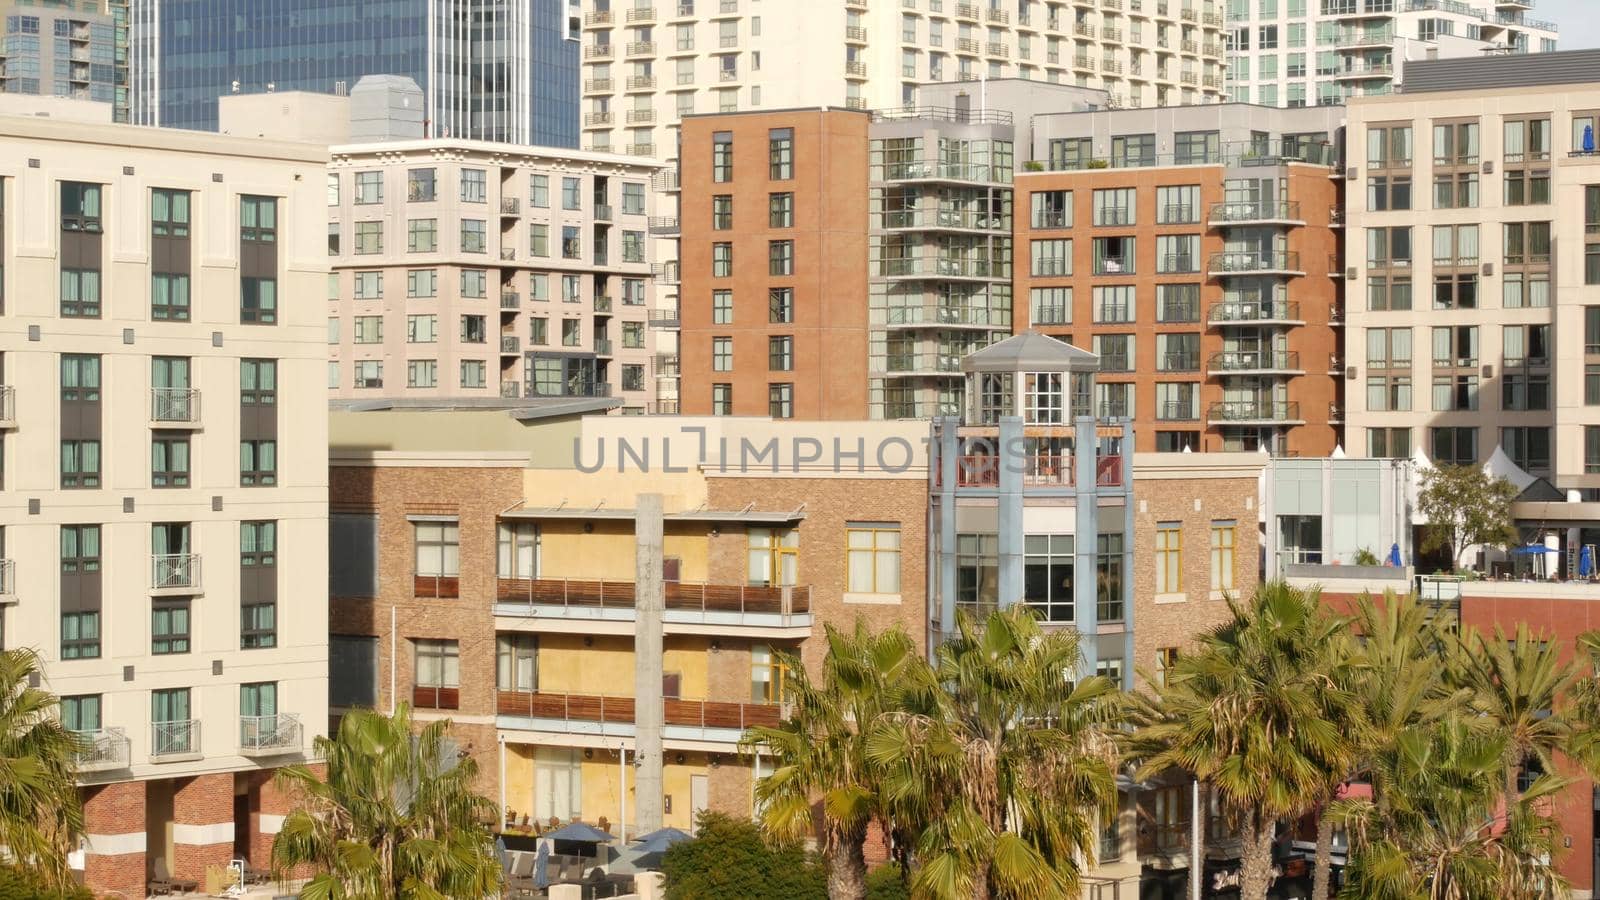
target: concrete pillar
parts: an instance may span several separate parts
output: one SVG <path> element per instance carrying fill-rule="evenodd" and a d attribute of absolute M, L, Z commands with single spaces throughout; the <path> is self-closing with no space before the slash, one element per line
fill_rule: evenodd
<path fill-rule="evenodd" d="M 1096 419 L 1092 416 L 1079 416 L 1074 424 L 1075 547 L 1073 590 L 1076 625 L 1083 637 L 1081 644 L 1084 674 L 1094 674 L 1098 660 L 1097 555 L 1097 539 L 1099 531 L 1097 474 L 1098 442 Z M 1125 574 L 1131 580 L 1132 572 Z"/>
<path fill-rule="evenodd" d="M 172 864 L 172 876 L 182 879 L 192 879 L 204 884 L 208 866 L 227 867 L 233 858 L 235 830 L 234 811 L 234 773 L 219 773 L 176 779 L 173 788 L 173 828 L 174 858 Z"/>
<path fill-rule="evenodd" d="M 147 884 L 146 784 L 140 781 L 129 781 L 84 788 L 83 811 L 87 850 L 85 854 L 85 885 L 97 893 L 116 891 L 130 897 L 145 897 Z"/>
<path fill-rule="evenodd" d="M 555 884 L 550 886 L 548 895 L 550 900 L 582 900 L 583 895 L 582 886 L 578 884 Z"/>
<path fill-rule="evenodd" d="M 937 532 L 929 530 L 930 544 L 934 543 L 936 534 L 939 562 L 938 568 L 929 570 L 937 573 L 940 585 L 938 618 L 944 633 L 953 632 L 956 615 L 957 587 L 958 581 L 956 489 L 960 459 L 960 447 L 957 419 L 947 418 L 942 421 L 938 435 L 940 478 L 939 520 Z M 930 658 L 944 638 L 943 634 L 931 636 L 927 647 Z"/>
<path fill-rule="evenodd" d="M 634 880 L 634 890 L 640 900 L 664 900 L 665 895 L 664 880 L 665 876 L 659 872 L 642 872 L 635 875 Z"/>
<path fill-rule="evenodd" d="M 1024 548 L 1023 513 L 1023 474 L 1026 463 L 1022 418 L 1017 416 L 1002 416 L 999 421 L 998 444 L 995 449 L 998 472 L 997 514 L 998 518 L 998 553 L 997 604 L 1001 609 L 1020 603 L 1023 597 L 1023 552 Z"/>
<path fill-rule="evenodd" d="M 663 757 L 664 701 L 662 693 L 664 584 L 663 579 L 663 502 L 660 494 L 642 494 L 637 497 L 635 527 L 636 546 L 635 723 L 635 750 L 638 769 L 635 784 L 636 833 L 644 834 L 662 828 L 664 798 Z"/>

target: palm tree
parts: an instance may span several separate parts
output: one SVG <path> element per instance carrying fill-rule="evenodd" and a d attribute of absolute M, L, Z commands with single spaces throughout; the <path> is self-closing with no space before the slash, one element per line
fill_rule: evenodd
<path fill-rule="evenodd" d="M 1096 853 L 1103 812 L 1116 804 L 1114 728 L 1121 709 L 1120 694 L 1105 677 L 1069 679 L 1082 665 L 1077 632 L 1044 630 L 1027 607 L 1016 605 L 992 612 L 980 626 L 964 613 L 957 615 L 958 636 L 938 648 L 935 675 L 944 692 L 929 709 L 887 717 L 872 739 L 871 761 L 881 775 L 888 804 L 923 812 L 911 890 L 916 896 L 934 898 L 1048 898 L 1077 895 L 1082 861 Z"/>
<path fill-rule="evenodd" d="M 1473 707 L 1488 726 L 1503 737 L 1505 793 L 1515 797 L 1518 775 L 1530 761 L 1538 761 L 1542 772 L 1555 772 L 1554 752 L 1565 747 L 1572 733 L 1566 717 L 1555 712 L 1565 689 L 1575 675 L 1574 666 L 1561 660 L 1558 645 L 1533 638 L 1525 624 L 1518 625 L 1514 640 L 1509 640 L 1497 626 L 1492 639 L 1485 639 L 1475 630 L 1468 632 L 1460 642 L 1450 666 L 1459 685 L 1471 691 Z"/>
<path fill-rule="evenodd" d="M 1278 819 L 1307 814 L 1328 796 L 1329 772 L 1349 771 L 1355 757 L 1358 738 L 1344 730 L 1356 716 L 1349 678 L 1340 673 L 1339 638 L 1347 623 L 1322 611 L 1319 594 L 1276 582 L 1260 585 L 1248 605 L 1229 597 L 1230 619 L 1201 636 L 1198 652 L 1180 658 L 1156 698 L 1164 714 L 1145 724 L 1134 738 L 1134 752 L 1144 759 L 1140 778 L 1180 769 L 1211 785 L 1229 818 L 1242 827 L 1241 900 L 1264 900 L 1269 886 L 1271 847 Z"/>
<path fill-rule="evenodd" d="M 276 776 L 278 784 L 294 796 L 297 804 L 285 820 L 272 848 L 273 866 L 281 875 L 298 866 L 310 866 L 318 871 L 300 895 L 317 900 L 340 898 L 406 898 L 487 897 L 498 893 L 503 875 L 490 831 L 483 825 L 496 817 L 493 804 L 472 789 L 478 770 L 472 758 L 458 753 L 447 737 L 448 720 L 430 722 L 414 734 L 409 708 L 402 704 L 392 716 L 362 709 L 345 714 L 334 738 L 317 737 L 314 752 L 327 763 L 325 781 L 303 766 L 284 767 Z"/>
<path fill-rule="evenodd" d="M 1486 734 L 1454 714 L 1443 721 L 1404 730 L 1393 747 L 1390 791 L 1383 805 L 1362 798 L 1336 802 L 1333 815 L 1351 829 L 1353 851 L 1342 896 L 1364 900 L 1463 900 L 1497 896 L 1533 900 L 1564 896 L 1564 880 L 1550 862 L 1559 840 L 1556 823 L 1543 812 L 1570 782 L 1553 775 L 1542 776 L 1520 797 L 1505 794 L 1502 773 L 1507 741 L 1504 734 Z"/>
<path fill-rule="evenodd" d="M 1576 642 L 1580 658 L 1587 665 L 1587 669 L 1577 674 L 1569 691 L 1570 711 L 1568 716 L 1572 727 L 1571 754 L 1593 775 L 1600 775 L 1600 631 L 1589 631 L 1579 635 Z"/>
<path fill-rule="evenodd" d="M 83 826 L 76 772 L 79 739 L 62 725 L 56 711 L 58 702 L 53 695 L 29 684 L 42 673 L 39 658 L 31 649 L 0 650 L 0 842 L 10 859 L 42 878 L 49 887 L 60 888 L 71 880 L 66 858 Z"/>
<path fill-rule="evenodd" d="M 829 897 L 856 900 L 865 896 L 867 867 L 863 850 L 870 822 L 886 818 L 865 759 L 867 735 L 881 715 L 892 708 L 903 680 L 917 681 L 916 670 L 927 668 L 909 635 L 897 628 L 874 636 L 859 619 L 852 633 L 826 627 L 827 651 L 818 683 L 794 657 L 779 654 L 788 670 L 783 697 L 791 707 L 787 718 L 776 726 L 752 726 L 741 742 L 746 751 L 758 749 L 774 756 L 774 773 L 756 783 L 760 825 L 769 836 L 781 841 L 797 841 L 811 834 L 816 823 L 812 805 L 820 800 L 820 849 L 827 865 Z"/>

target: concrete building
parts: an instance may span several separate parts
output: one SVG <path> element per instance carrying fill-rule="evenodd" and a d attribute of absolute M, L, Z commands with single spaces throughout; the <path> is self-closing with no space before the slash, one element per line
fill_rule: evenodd
<path fill-rule="evenodd" d="M 1136 0 L 1125 7 L 1119 2 L 1068 4 L 1035 0 L 960 2 L 953 0 L 843 0 L 755 5 L 746 0 L 683 0 L 658 6 L 648 0 L 584 0 L 583 146 L 673 159 L 680 118 L 689 114 L 830 106 L 863 110 L 929 104 L 918 87 L 925 83 L 1013 78 L 1102 89 L 1120 106 L 1186 105 L 1217 100 L 1222 96 L 1222 16 L 1219 4 L 1202 0 Z"/>
<path fill-rule="evenodd" d="M 413 702 L 419 721 L 450 716 L 455 741 L 481 761 L 482 790 L 500 805 L 510 826 L 579 819 L 637 834 L 639 744 L 637 672 L 650 665 L 665 708 L 660 729 L 664 824 L 689 830 L 700 808 L 750 816 L 754 778 L 771 765 L 737 752 L 744 727 L 780 720 L 785 651 L 815 672 L 823 656 L 822 625 L 902 627 L 924 648 L 927 485 L 922 423 L 794 423 L 755 418 L 516 417 L 494 410 L 407 411 L 335 411 L 331 465 L 332 545 L 349 566 L 335 573 L 331 616 L 335 708 Z M 645 594 L 635 565 L 636 521 L 646 492 L 663 501 L 664 636 L 656 647 L 641 637 Z"/>
<path fill-rule="evenodd" d="M 1350 144 L 1347 297 L 1348 449 L 1371 456 L 1411 456 L 1419 449 L 1434 463 L 1485 463 L 1500 447 L 1515 465 L 1563 490 L 1579 490 L 1592 500 L 1600 487 L 1600 307 L 1590 305 L 1593 287 L 1600 279 L 1600 155 L 1592 149 L 1600 101 L 1600 52 L 1581 51 L 1465 61 L 1444 60 L 1413 65 L 1406 94 L 1357 100 L 1348 106 Z"/>
<path fill-rule="evenodd" d="M 645 413 L 654 399 L 649 302 L 651 274 L 646 236 L 654 162 L 621 156 L 457 140 L 435 139 L 335 146 L 328 174 L 328 254 L 335 268 L 328 286 L 329 389 L 333 398 L 469 398 L 614 397 L 626 412 Z"/>
<path fill-rule="evenodd" d="M 366 0 L 120 0 L 131 5 L 131 75 L 136 123 L 214 131 L 218 124 L 217 100 L 222 96 L 292 90 L 343 95 L 364 75 L 408 76 L 424 89 L 428 136 L 578 148 L 578 23 L 561 0 L 396 0 L 377 13 Z"/>
<path fill-rule="evenodd" d="M 1035 328 L 1100 355 L 1095 414 L 1135 420 L 1139 451 L 1223 450 L 1326 455 L 1338 444 L 1340 247 L 1339 116 L 1331 110 L 1279 110 L 1236 104 L 1172 109 L 1066 113 L 1033 117 L 1032 169 L 1017 174 L 1016 262 L 1013 319 L 1017 329 Z"/>
<path fill-rule="evenodd" d="M 39 3 L 32 0 L 0 0 L 0 93 L 60 97 L 105 103 L 112 109 L 111 120 L 124 123 L 130 120 L 128 0 L 89 0 L 79 3 Z"/>
<path fill-rule="evenodd" d="M 1556 50 L 1557 24 L 1526 17 L 1533 0 L 1226 0 L 1227 97 L 1234 102 L 1291 107 L 1339 104 L 1350 98 L 1395 93 L 1406 82 L 1405 68 L 1417 61 L 1447 58 L 1476 59 L 1492 53 L 1529 54 Z"/>
<path fill-rule="evenodd" d="M 86 739 L 80 762 L 86 835 L 74 860 L 93 889 L 142 897 L 151 872 L 203 881 L 207 868 L 241 857 L 263 867 L 288 803 L 270 784 L 275 767 L 304 761 L 327 720 L 327 470 L 322 316 L 299 299 L 314 295 L 326 277 L 320 212 L 327 153 L 323 147 L 37 118 L 4 118 L 0 137 L 8 151 L 0 166 L 0 255 L 5 315 L 0 321 L 5 478 L 0 639 L 6 647 L 35 647 L 44 661 L 44 687 L 60 697 L 64 723 Z"/>

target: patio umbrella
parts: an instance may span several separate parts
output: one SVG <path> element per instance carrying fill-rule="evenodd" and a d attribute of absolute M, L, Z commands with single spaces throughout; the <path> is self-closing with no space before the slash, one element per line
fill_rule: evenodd
<path fill-rule="evenodd" d="M 1386 561 L 1387 565 L 1395 567 L 1403 567 L 1400 549 L 1397 542 L 1392 544 L 1389 554 Z"/>
<path fill-rule="evenodd" d="M 512 866 L 512 859 L 508 851 L 503 835 L 497 835 L 495 843 L 497 853 L 499 857 L 503 870 L 506 874 L 510 873 Z"/>
<path fill-rule="evenodd" d="M 1584 577 L 1591 577 L 1595 572 L 1595 567 L 1593 549 L 1591 545 L 1584 545 L 1581 549 L 1579 556 L 1578 569 L 1579 576 Z"/>
<path fill-rule="evenodd" d="M 612 835 L 595 827 L 582 822 L 572 822 L 554 831 L 544 834 L 543 837 L 553 840 L 560 840 L 593 843 L 608 843 L 615 839 Z"/>
<path fill-rule="evenodd" d="M 1594 133 L 1594 129 L 1592 125 L 1586 125 L 1583 134 L 1582 143 L 1582 147 L 1585 152 L 1594 152 L 1595 146 Z"/>
<path fill-rule="evenodd" d="M 535 859 L 533 877 L 536 888 L 543 889 L 549 887 L 548 866 L 551 849 L 551 843 L 547 841 L 541 841 Z"/>
<path fill-rule="evenodd" d="M 692 839 L 692 836 L 678 829 L 667 827 L 643 836 L 632 846 L 637 855 L 631 862 L 638 869 L 658 869 L 665 853 L 674 844 Z"/>

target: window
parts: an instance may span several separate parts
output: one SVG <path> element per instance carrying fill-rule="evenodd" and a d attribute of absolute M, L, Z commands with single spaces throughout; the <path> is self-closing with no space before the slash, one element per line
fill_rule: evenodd
<path fill-rule="evenodd" d="M 731 132 L 715 132 L 712 137 L 712 181 L 718 183 L 725 183 L 731 181 L 733 162 L 733 136 Z"/>
<path fill-rule="evenodd" d="M 95 269 L 84 269 L 62 268 L 60 275 L 60 314 L 64 317 L 100 318 L 101 313 L 101 272 Z"/>
<path fill-rule="evenodd" d="M 731 277 L 732 263 L 732 243 L 720 242 L 712 244 L 712 277 Z"/>
<path fill-rule="evenodd" d="M 537 662 L 538 634 L 497 634 L 496 647 L 496 690 L 507 691 L 534 692 L 538 690 Z"/>
<path fill-rule="evenodd" d="M 794 322 L 794 304 L 792 288 L 770 288 L 769 293 L 769 323 L 778 324 L 788 324 Z"/>
<path fill-rule="evenodd" d="M 1155 540 L 1156 586 L 1156 595 L 1182 593 L 1182 539 L 1181 522 L 1163 522 L 1157 523 Z"/>
<path fill-rule="evenodd" d="M 102 232 L 101 207 L 101 185 L 63 181 L 60 186 L 61 212 L 61 230 L 66 231 L 75 231 L 89 233 L 98 233 Z"/>
<path fill-rule="evenodd" d="M 359 271 L 354 274 L 354 298 L 360 300 L 383 298 L 383 271 Z"/>
<path fill-rule="evenodd" d="M 408 370 L 408 377 L 407 386 L 417 388 L 428 388 L 435 387 L 437 382 L 437 360 L 411 360 L 407 362 Z"/>
<path fill-rule="evenodd" d="M 1432 459 L 1435 464 L 1471 465 L 1477 461 L 1477 429 L 1473 427 L 1436 427 L 1431 429 Z"/>
<path fill-rule="evenodd" d="M 769 228 L 789 228 L 794 226 L 794 197 L 793 193 L 784 192 L 769 194 Z"/>
<path fill-rule="evenodd" d="M 1062 377 L 1061 373 L 1044 373 L 1030 372 L 1023 373 L 1025 421 L 1029 424 L 1060 424 L 1065 416 Z"/>
<path fill-rule="evenodd" d="M 1097 536 L 1096 568 L 1097 588 L 1097 610 L 1099 622 L 1121 621 L 1124 615 L 1123 575 L 1124 571 L 1123 556 L 1123 536 L 1119 534 L 1102 534 Z"/>
<path fill-rule="evenodd" d="M 460 293 L 462 297 L 480 299 L 486 297 L 487 285 L 487 272 L 482 269 L 462 269 L 460 275 Z"/>
<path fill-rule="evenodd" d="M 1232 521 L 1215 521 L 1211 523 L 1210 536 L 1211 572 L 1211 591 L 1232 591 L 1235 586 L 1235 560 L 1236 524 Z"/>
<path fill-rule="evenodd" d="M 1157 274 L 1182 273 L 1199 272 L 1200 239 L 1199 235 L 1161 235 L 1156 238 Z"/>
<path fill-rule="evenodd" d="M 788 128 L 769 129 L 769 180 L 789 180 L 793 178 L 794 146 L 793 130 Z"/>
<path fill-rule="evenodd" d="M 461 315 L 459 323 L 459 339 L 465 343 L 486 343 L 486 317 L 481 315 Z"/>
<path fill-rule="evenodd" d="M 799 532 L 791 529 L 750 528 L 747 532 L 747 582 L 753 586 L 789 586 L 797 583 Z"/>
<path fill-rule="evenodd" d="M 1368 168 L 1410 168 L 1412 159 L 1412 130 L 1410 126 L 1390 126 L 1388 127 L 1369 127 L 1367 134 Z"/>
<path fill-rule="evenodd" d="M 460 223 L 460 248 L 463 253 L 482 253 L 486 252 L 485 220 L 462 219 Z"/>
<path fill-rule="evenodd" d="M 727 383 L 716 383 L 711 386 L 711 400 L 712 414 L 722 416 L 732 415 L 732 385 Z"/>
<path fill-rule="evenodd" d="M 454 597 L 458 595 L 459 559 L 459 523 L 453 520 L 441 521 L 416 521 L 414 527 L 416 597 Z"/>
<path fill-rule="evenodd" d="M 713 371 L 731 371 L 733 362 L 732 353 L 732 337 L 712 337 L 712 351 Z"/>
<path fill-rule="evenodd" d="M 437 296 L 437 269 L 419 269 L 407 271 L 407 298 L 431 298 Z"/>
<path fill-rule="evenodd" d="M 793 336 L 775 336 L 769 338 L 769 371 L 792 371 L 794 362 L 793 355 Z"/>
<path fill-rule="evenodd" d="M 1584 473 L 1589 474 L 1600 474 L 1600 426 L 1584 426 Z"/>
<path fill-rule="evenodd" d="M 645 378 L 643 365 L 635 364 L 624 364 L 622 368 L 622 389 L 626 391 L 637 391 L 644 390 Z"/>
<path fill-rule="evenodd" d="M 1190 165 L 1220 162 L 1220 134 L 1216 131 L 1200 131 L 1198 132 L 1177 132 L 1174 136 L 1174 164 L 1179 165 Z"/>
<path fill-rule="evenodd" d="M 1071 257 L 1072 243 L 1070 239 L 1031 240 L 1031 274 L 1036 277 L 1068 276 L 1072 274 Z"/>
<path fill-rule="evenodd" d="M 381 388 L 383 384 L 383 363 L 379 360 L 359 360 L 354 362 L 355 388 Z"/>
<path fill-rule="evenodd" d="M 1199 370 L 1199 333 L 1180 333 L 1178 334 L 1156 334 L 1157 371 L 1190 372 Z M 1245 354 L 1247 359 L 1255 354 Z"/>
<path fill-rule="evenodd" d="M 855 593 L 898 593 L 900 589 L 900 570 L 901 532 L 898 523 L 856 523 L 847 523 L 847 561 L 848 591 Z"/>
<path fill-rule="evenodd" d="M 1163 284 L 1157 286 L 1157 299 L 1156 314 L 1158 322 L 1198 322 L 1199 284 Z"/>
<path fill-rule="evenodd" d="M 581 179 L 577 177 L 562 177 L 562 206 L 564 210 L 575 211 L 581 209 Z"/>
<path fill-rule="evenodd" d="M 416 639 L 414 643 L 415 695 L 414 700 L 416 707 L 456 709 L 459 702 L 459 643 L 454 640 Z"/>
<path fill-rule="evenodd" d="M 1156 143 L 1154 133 L 1140 135 L 1121 135 L 1112 137 L 1111 167 L 1136 167 L 1153 166 L 1156 161 Z"/>
<path fill-rule="evenodd" d="M 189 237 L 190 215 L 190 192 L 178 190 L 154 189 L 152 193 L 151 211 L 152 235 L 159 237 Z"/>
<path fill-rule="evenodd" d="M 100 731 L 102 725 L 102 695 L 62 696 L 60 704 L 62 725 L 69 731 L 77 733 Z"/>
<path fill-rule="evenodd" d="M 1095 334 L 1092 340 L 1093 351 L 1100 357 L 1100 370 L 1106 372 L 1130 372 L 1134 370 L 1134 336 L 1127 334 Z M 1128 410 L 1112 414 L 1118 416 L 1129 415 Z M 1100 384 L 1100 388 L 1109 388 L 1108 384 Z"/>
<path fill-rule="evenodd" d="M 96 488 L 100 486 L 101 467 L 100 454 L 101 445 L 99 440 L 75 439 L 63 439 L 61 443 L 61 488 Z"/>
<path fill-rule="evenodd" d="M 1072 226 L 1072 204 L 1073 192 L 1069 190 L 1033 191 L 1031 195 L 1032 217 L 1032 227 L 1036 229 L 1057 228 L 1066 228 Z"/>
<path fill-rule="evenodd" d="M 530 205 L 538 208 L 549 208 L 549 176 L 540 174 L 532 174 L 530 178 Z"/>
<path fill-rule="evenodd" d="M 408 170 L 408 186 L 407 199 L 411 202 L 430 202 L 436 200 L 436 170 L 432 168 Z M 463 201 L 469 199 L 467 185 L 468 175 L 471 170 L 463 171 L 462 194 Z M 482 203 L 483 174 L 482 170 L 476 170 L 479 194 L 477 201 Z"/>
<path fill-rule="evenodd" d="M 187 487 L 190 483 L 190 446 L 188 433 L 156 431 L 152 436 L 151 479 L 153 488 L 168 488 Z"/>
<path fill-rule="evenodd" d="M 622 201 L 621 205 L 623 214 L 630 215 L 643 215 L 645 211 L 645 187 L 643 183 L 633 182 L 623 182 L 621 196 Z"/>
<path fill-rule="evenodd" d="M 1135 273 L 1135 239 L 1131 237 L 1094 238 L 1094 275 L 1126 275 Z"/>
<path fill-rule="evenodd" d="M 340 196 L 341 192 L 339 175 L 332 173 L 328 173 L 326 180 L 326 194 L 328 206 L 337 206 L 341 204 Z"/>
<path fill-rule="evenodd" d="M 1411 228 L 1403 226 L 1386 228 L 1366 228 L 1367 248 L 1367 266 L 1373 268 L 1409 267 L 1412 259 Z"/>
<path fill-rule="evenodd" d="M 186 274 L 170 274 L 154 273 L 152 277 L 152 305 L 151 316 L 154 321 L 188 321 L 190 317 L 190 276 Z"/>
<path fill-rule="evenodd" d="M 1070 324 L 1072 320 L 1072 289 L 1068 287 L 1030 288 L 1030 324 Z"/>
<path fill-rule="evenodd" d="M 1550 466 L 1550 429 L 1546 427 L 1505 427 L 1500 430 L 1500 445 L 1515 464 L 1526 470 L 1548 470 Z"/>
<path fill-rule="evenodd" d="M 198 720 L 191 718 L 190 689 L 186 688 L 152 690 L 151 722 L 153 731 L 151 751 L 153 755 L 181 754 L 199 751 Z"/>
<path fill-rule="evenodd" d="M 1133 286 L 1117 286 L 1113 287 L 1095 287 L 1092 292 L 1094 322 L 1099 323 L 1128 323 L 1134 321 L 1135 311 L 1135 290 Z"/>
<path fill-rule="evenodd" d="M 998 537 L 993 534 L 957 534 L 957 611 L 982 618 L 998 607 Z M 1049 621 L 1071 621 L 1073 617 L 1071 586 L 1072 546 L 1070 535 L 1064 535 L 1065 543 L 1059 550 L 1053 541 L 1034 545 L 1034 567 L 1031 579 L 1026 568 L 1024 581 L 1025 601 L 1034 606 L 1044 605 Z"/>
<path fill-rule="evenodd" d="M 100 525 L 63 525 L 60 530 L 60 563 L 63 579 L 75 576 L 92 575 L 97 578 L 101 569 L 100 546 Z M 61 616 L 61 660 L 95 658 L 100 657 L 100 614 L 98 610 L 80 610 L 70 611 L 64 607 Z"/>
<path fill-rule="evenodd" d="M 1097 226 L 1125 226 L 1135 224 L 1136 190 L 1129 188 L 1121 189 L 1096 189 L 1093 194 L 1093 224 Z"/>
<path fill-rule="evenodd" d="M 190 599 L 157 599 L 152 604 L 151 651 L 152 655 L 181 654 L 190 652 Z"/>
<path fill-rule="evenodd" d="M 355 172 L 355 203 L 361 205 L 382 203 L 383 199 L 383 173 L 379 171 Z"/>
<path fill-rule="evenodd" d="M 240 218 L 241 228 L 241 240 L 248 242 L 271 243 L 277 241 L 276 218 L 277 202 L 275 198 L 252 196 L 241 196 Z"/>
<path fill-rule="evenodd" d="M 548 330 L 548 317 L 532 317 L 530 321 L 530 343 L 534 345 L 548 345 L 549 341 Z"/>
<path fill-rule="evenodd" d="M 1550 173 L 1548 169 L 1535 169 L 1507 168 L 1504 174 L 1504 201 L 1507 206 L 1541 205 L 1550 204 Z"/>
<path fill-rule="evenodd" d="M 1503 240 L 1505 265 L 1549 266 L 1551 243 L 1549 222 L 1505 223 Z"/>
<path fill-rule="evenodd" d="M 1193 382 L 1177 383 L 1158 383 L 1156 385 L 1156 419 L 1163 421 L 1194 421 L 1198 419 L 1199 386 Z"/>
<path fill-rule="evenodd" d="M 471 169 L 465 168 L 460 170 L 460 199 L 464 202 L 483 203 L 487 201 L 485 170 L 480 169 Z"/>
<path fill-rule="evenodd" d="M 780 419 L 793 418 L 793 383 L 777 383 L 769 385 L 769 416 Z"/>
<path fill-rule="evenodd" d="M 1376 458 L 1409 458 L 1412 453 L 1409 428 L 1370 428 L 1368 432 L 1368 456 Z"/>
<path fill-rule="evenodd" d="M 1396 311 L 1410 310 L 1412 306 L 1411 278 L 1405 277 L 1372 276 L 1368 280 L 1368 297 L 1369 309 L 1377 311 L 1391 310 Z"/>
<path fill-rule="evenodd" d="M 645 262 L 644 251 L 644 232 L 640 231 L 623 230 L 621 234 L 621 254 L 623 262 L 636 263 L 641 263 Z"/>
<path fill-rule="evenodd" d="M 276 483 L 276 440 L 241 440 L 240 445 L 240 486 L 269 486 Z M 361 366 L 357 363 L 358 372 Z"/>
<path fill-rule="evenodd" d="M 482 388 L 486 386 L 486 360 L 462 360 L 459 365 L 460 387 L 465 388 Z"/>
<path fill-rule="evenodd" d="M 437 248 L 437 218 L 408 219 L 408 252 L 434 252 Z M 362 226 L 371 226 L 378 231 L 376 238 L 376 248 L 368 251 L 359 250 L 356 252 L 381 252 L 381 223 L 357 223 L 358 232 Z"/>
<path fill-rule="evenodd" d="M 241 609 L 241 649 L 267 648 L 276 646 L 275 608 L 276 523 L 272 521 L 246 521 L 240 523 Z"/>
<path fill-rule="evenodd" d="M 731 195 L 717 195 L 712 198 L 712 230 L 731 230 L 733 226 L 732 219 L 733 214 L 732 199 Z"/>
<path fill-rule="evenodd" d="M 576 347 L 581 345 L 581 321 L 576 319 L 562 319 L 562 346 Z"/>
<path fill-rule="evenodd" d="M 1435 175 L 1433 206 L 1438 209 L 1465 208 L 1476 208 L 1479 204 L 1479 176 L 1477 172 L 1448 172 Z"/>
<path fill-rule="evenodd" d="M 1412 178 L 1408 175 L 1374 175 L 1369 177 L 1367 188 L 1367 203 L 1369 211 L 1408 210 L 1412 208 Z"/>
<path fill-rule="evenodd" d="M 1197 224 L 1200 220 L 1200 189 L 1198 185 L 1157 187 L 1156 202 L 1157 220 L 1158 224 Z"/>
<path fill-rule="evenodd" d="M 1163 647 L 1156 650 L 1155 670 L 1156 681 L 1159 686 L 1166 686 L 1169 673 L 1175 669 L 1178 663 L 1179 655 L 1179 647 Z"/>
<path fill-rule="evenodd" d="M 788 276 L 793 275 L 794 258 L 794 245 L 792 240 L 769 241 L 769 275 L 776 276 Z"/>

